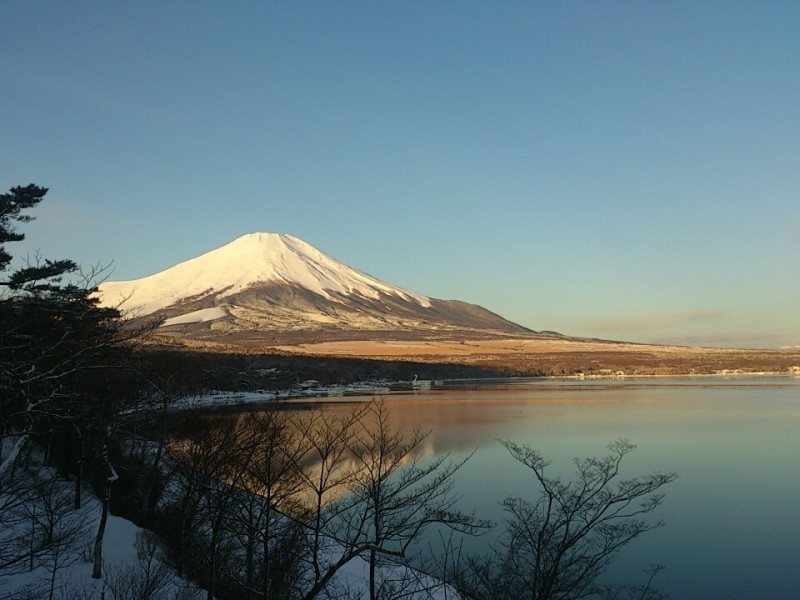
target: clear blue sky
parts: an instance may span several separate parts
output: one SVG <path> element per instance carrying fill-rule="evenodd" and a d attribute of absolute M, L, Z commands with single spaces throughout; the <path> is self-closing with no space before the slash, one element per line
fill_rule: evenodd
<path fill-rule="evenodd" d="M 750 347 L 800 346 L 800 2 L 510 2 L 425 1 L 407 2 L 56 2 L 5 0 L 0 9 L 0 188 L 35 182 L 51 189 L 26 232 L 24 248 L 89 264 L 114 262 L 113 280 L 149 275 L 254 231 L 291 233 L 350 265 L 385 280 L 434 297 L 475 302 L 529 327 L 611 339 Z"/>

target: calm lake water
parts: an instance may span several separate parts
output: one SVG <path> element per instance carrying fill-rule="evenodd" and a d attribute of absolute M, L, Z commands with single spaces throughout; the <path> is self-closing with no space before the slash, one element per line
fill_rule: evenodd
<path fill-rule="evenodd" d="M 416 426 L 432 430 L 425 449 L 431 456 L 448 451 L 456 457 L 478 450 L 456 479 L 465 507 L 477 509 L 479 515 L 501 521 L 498 504 L 506 495 L 534 495 L 536 489 L 526 468 L 516 463 L 498 443 L 497 438 L 530 444 L 552 460 L 553 473 L 573 474 L 571 458 L 604 455 L 609 442 L 625 437 L 639 447 L 623 463 L 625 477 L 657 471 L 677 471 L 680 479 L 664 488 L 667 499 L 655 515 L 667 524 L 633 542 L 620 557 L 609 575 L 614 582 L 642 583 L 642 571 L 654 562 L 668 567 L 657 579 L 659 589 L 676 600 L 743 599 L 800 599 L 800 379 L 785 377 L 689 377 L 578 381 L 527 380 L 386 396 L 394 424 L 409 431 Z M 345 404 L 333 403 L 332 410 L 348 410 Z M 484 540 L 471 542 L 479 548 Z"/>

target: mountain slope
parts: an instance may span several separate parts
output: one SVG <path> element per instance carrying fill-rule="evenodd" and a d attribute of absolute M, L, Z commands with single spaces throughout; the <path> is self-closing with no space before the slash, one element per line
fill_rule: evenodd
<path fill-rule="evenodd" d="M 403 299 L 413 301 L 424 307 L 431 305 L 428 298 L 393 286 L 353 269 L 330 257 L 298 238 L 286 234 L 252 233 L 243 236 L 224 246 L 194 259 L 190 259 L 157 274 L 137 280 L 105 283 L 101 287 L 104 303 L 110 304 L 127 298 L 126 309 L 143 316 L 168 307 L 178 302 L 211 296 L 221 299 L 258 285 L 275 282 L 297 285 L 316 293 L 328 300 L 337 301 L 336 294 L 357 294 L 376 299 L 382 294 L 398 296 Z"/>
<path fill-rule="evenodd" d="M 479 306 L 452 300 L 439 300 L 392 285 L 345 265 L 296 237 L 283 234 L 253 233 L 241 237 L 222 247 L 148 277 L 136 280 L 104 283 L 99 288 L 102 304 L 121 307 L 131 318 L 157 317 L 164 320 L 159 337 L 174 340 L 229 344 L 344 339 L 402 339 L 465 335 L 529 334 L 534 333 Z"/>

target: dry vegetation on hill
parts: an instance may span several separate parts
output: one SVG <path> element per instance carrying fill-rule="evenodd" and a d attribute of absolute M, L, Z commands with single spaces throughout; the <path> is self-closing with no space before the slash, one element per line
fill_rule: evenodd
<path fill-rule="evenodd" d="M 270 338 L 249 336 L 209 339 L 160 337 L 160 341 L 195 351 L 221 352 L 237 354 L 278 354 L 292 356 L 359 359 L 398 362 L 477 367 L 500 374 L 514 376 L 610 375 L 622 373 L 630 375 L 709 374 L 724 372 L 787 372 L 791 367 L 800 365 L 800 351 L 729 349 L 653 345 L 568 338 L 545 334 L 511 337 L 498 335 L 448 336 L 421 338 L 410 333 L 406 335 L 382 339 L 377 335 L 367 339 L 337 339 L 333 336 L 283 335 Z"/>
<path fill-rule="evenodd" d="M 558 340 L 505 339 L 452 342 L 336 342 L 279 347 L 280 351 L 326 356 L 343 356 L 397 360 L 402 359 L 416 362 L 461 364 L 490 367 L 511 375 L 610 375 L 620 373 L 630 375 L 707 374 L 726 372 L 786 372 L 790 367 L 800 365 L 800 352 L 664 346 L 564 339 Z"/>

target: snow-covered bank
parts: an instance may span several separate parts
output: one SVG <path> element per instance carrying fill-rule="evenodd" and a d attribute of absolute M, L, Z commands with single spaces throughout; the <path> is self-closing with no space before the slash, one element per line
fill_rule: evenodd
<path fill-rule="evenodd" d="M 245 392 L 214 390 L 205 393 L 180 397 L 170 402 L 167 408 L 171 411 L 181 411 L 199 409 L 225 408 L 250 406 L 278 401 L 299 401 L 311 399 L 317 399 L 351 397 L 371 397 L 391 393 L 387 384 L 355 383 L 346 385 L 315 385 L 276 392 L 263 391 Z"/>
<path fill-rule="evenodd" d="M 15 466 L 0 481 L 0 600 L 30 600 L 44 598 L 51 600 L 84 600 L 99 598 L 110 600 L 195 600 L 205 596 L 205 592 L 195 584 L 180 578 L 164 556 L 163 546 L 153 534 L 118 516 L 109 515 L 103 542 L 103 566 L 101 579 L 92 579 L 92 550 L 101 514 L 100 501 L 88 489 L 84 489 L 81 509 L 73 509 L 74 481 L 62 477 L 53 469 L 42 465 L 42 453 L 29 442 L 19 454 Z M 406 566 L 381 561 L 377 577 L 383 589 L 402 590 L 402 597 L 412 600 L 441 600 L 458 598 L 453 590 L 436 579 Z M 355 556 L 341 567 L 316 597 L 327 598 L 360 598 L 368 595 L 370 565 L 364 556 Z M 322 565 L 334 563 L 349 551 L 344 545 L 329 537 L 322 537 Z M 13 439 L 7 438 L 2 449 L 5 457 L 15 444 Z M 165 492 L 166 501 L 172 492 L 180 492 L 175 482 Z"/>
<path fill-rule="evenodd" d="M 173 569 L 164 562 L 159 545 L 152 534 L 123 518 L 109 515 L 103 545 L 103 566 L 101 579 L 93 579 L 92 549 L 100 518 L 100 502 L 88 489 L 84 491 L 81 508 L 75 509 L 73 505 L 74 482 L 63 478 L 53 469 L 42 465 L 42 454 L 29 443 L 16 459 L 18 463 L 0 479 L 0 599 L 32 600 L 42 598 L 79 600 L 101 598 L 116 600 L 146 597 L 145 586 L 149 586 L 152 600 L 193 600 L 201 597 L 202 590 L 195 584 L 177 577 Z M 13 445 L 9 437 L 3 443 L 3 456 L 7 456 Z"/>

